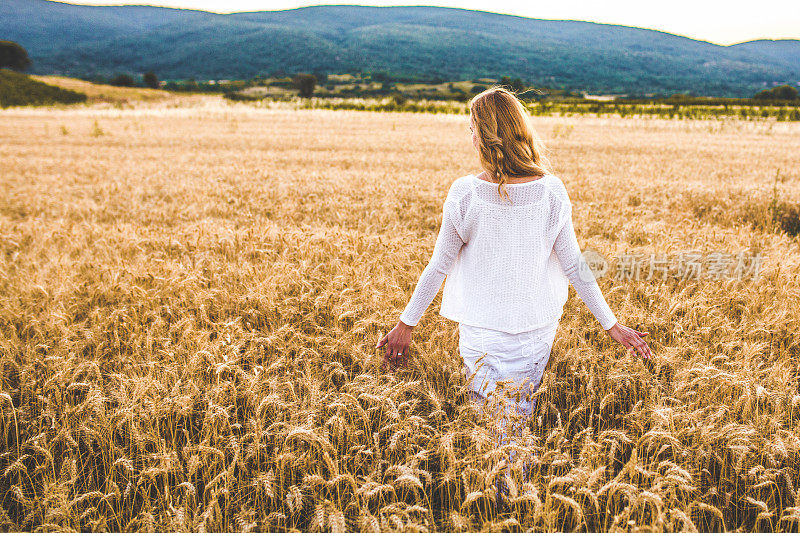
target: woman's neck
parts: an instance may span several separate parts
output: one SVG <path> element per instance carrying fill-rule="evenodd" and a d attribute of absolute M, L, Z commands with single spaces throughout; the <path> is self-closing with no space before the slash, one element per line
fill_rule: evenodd
<path fill-rule="evenodd" d="M 524 183 L 537 180 L 543 176 L 521 176 L 519 177 L 507 177 L 506 182 L 510 184 L 517 183 Z M 491 178 L 488 172 L 484 171 L 477 175 L 478 178 L 491 183 L 499 183 L 491 179 Z"/>

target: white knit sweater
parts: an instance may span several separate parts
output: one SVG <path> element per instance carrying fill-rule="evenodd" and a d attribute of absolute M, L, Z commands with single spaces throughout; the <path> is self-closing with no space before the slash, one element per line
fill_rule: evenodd
<path fill-rule="evenodd" d="M 453 181 L 444 203 L 442 223 L 429 264 L 422 273 L 411 298 L 400 317 L 405 324 L 415 326 L 440 289 L 446 277 L 440 315 L 461 323 L 517 334 L 560 320 L 568 294 L 568 282 L 572 283 L 578 294 L 605 330 L 612 328 L 616 320 L 583 258 L 572 224 L 572 206 L 563 181 L 551 174 L 529 182 L 506 185 L 512 203 L 499 197 L 498 185 L 469 174 Z"/>

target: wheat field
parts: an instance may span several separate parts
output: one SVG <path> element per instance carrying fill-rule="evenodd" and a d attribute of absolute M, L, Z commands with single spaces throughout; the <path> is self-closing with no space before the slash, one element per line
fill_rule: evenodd
<path fill-rule="evenodd" d="M 571 197 L 579 243 L 611 259 L 631 254 L 746 253 L 763 259 L 753 276 L 599 278 L 602 290 L 621 323 L 650 332 L 653 361 L 636 359 L 608 337 L 571 288 L 525 445 L 494 446 L 491 414 L 469 403 L 458 353 L 458 325 L 438 315 L 440 293 L 414 331 L 410 366 L 394 373 L 381 368 L 376 343 L 396 322 L 433 250 L 447 188 L 459 176 L 480 171 L 465 116 L 258 108 L 212 100 L 207 104 L 0 111 L 0 496 L 0 529 L 30 531 L 796 531 L 800 530 L 800 251 L 792 223 L 800 193 L 800 124 L 763 121 L 705 121 L 571 117 L 532 118 Z M 498 477 L 509 489 L 501 506 L 493 505 Z M 523 462 L 532 464 L 530 478 L 523 479 Z"/>

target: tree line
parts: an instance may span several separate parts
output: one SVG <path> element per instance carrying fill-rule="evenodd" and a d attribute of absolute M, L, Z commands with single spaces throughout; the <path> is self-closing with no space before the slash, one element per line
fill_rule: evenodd
<path fill-rule="evenodd" d="M 118 74 L 107 81 L 111 85 L 123 87 L 133 87 L 137 86 L 136 80 L 129 74 Z M 154 71 L 149 71 L 143 74 L 142 79 L 143 85 L 149 88 L 157 89 L 162 85 Z"/>
<path fill-rule="evenodd" d="M 24 47 L 13 41 L 0 41 L 0 68 L 5 68 L 20 72 L 27 70 L 31 65 L 31 61 Z M 800 100 L 798 89 L 789 85 L 783 85 L 761 90 L 751 98 L 764 102 L 792 102 Z M 317 85 L 327 77 L 324 73 L 301 73 L 293 74 L 290 84 L 297 92 L 300 97 L 309 98 L 315 94 Z M 518 77 L 503 76 L 497 83 L 529 99 L 536 99 L 545 93 L 530 86 Z M 124 87 L 134 87 L 139 85 L 132 74 L 123 73 L 104 80 L 100 80 L 112 85 Z M 382 87 L 383 93 L 391 90 L 394 82 L 399 81 L 403 77 L 396 78 L 385 72 L 377 72 L 371 77 L 376 81 L 383 83 Z M 163 86 L 155 72 L 149 71 L 142 74 L 141 85 L 155 89 Z M 470 91 L 473 95 L 480 92 L 487 87 L 480 85 L 474 85 Z M 462 94 L 461 100 L 468 99 L 470 95 Z M 176 88 L 174 84 L 170 84 L 167 88 Z"/>
<path fill-rule="evenodd" d="M 26 49 L 14 41 L 0 40 L 0 67 L 18 72 L 22 72 L 27 70 L 31 67 L 32 63 Z M 133 87 L 137 86 L 136 80 L 129 74 L 119 74 L 106 81 L 112 85 L 126 87 Z M 154 71 L 148 71 L 142 75 L 142 82 L 144 86 L 152 88 L 160 88 L 160 82 Z"/>

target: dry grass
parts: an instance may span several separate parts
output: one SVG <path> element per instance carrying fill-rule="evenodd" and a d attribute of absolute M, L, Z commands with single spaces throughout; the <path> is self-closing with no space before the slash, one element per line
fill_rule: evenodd
<path fill-rule="evenodd" d="M 800 397 L 798 281 L 800 257 L 797 240 L 777 228 L 737 218 L 771 202 L 778 168 L 780 201 L 797 203 L 800 124 L 541 117 L 535 119 L 575 203 L 575 222 L 581 244 L 604 253 L 760 250 L 765 260 L 759 279 L 600 281 L 620 321 L 649 330 L 656 357 L 649 366 L 613 345 L 574 293 L 568 302 L 531 426 L 533 445 L 517 451 L 523 460 L 538 450 L 532 480 L 524 484 L 519 462 L 507 473 L 511 498 L 496 514 L 491 501 L 509 449 L 494 449 L 485 416 L 466 400 L 455 325 L 438 315 L 439 295 L 415 331 L 412 366 L 402 374 L 381 373 L 372 347 L 396 321 L 432 251 L 446 190 L 454 178 L 477 170 L 465 116 L 299 111 L 222 106 L 174 109 L 13 111 L 0 113 L 0 483 L 2 528 L 45 531 L 160 530 L 188 531 L 345 530 L 725 531 L 797 531 L 800 520 Z"/>
<path fill-rule="evenodd" d="M 111 85 L 99 84 L 73 78 L 57 76 L 30 76 L 33 78 L 48 84 L 79 92 L 87 95 L 87 103 L 91 104 L 102 103 L 108 103 L 122 106 L 140 102 L 166 102 L 186 99 L 187 95 L 177 95 L 168 91 L 148 88 L 132 87 L 120 87 Z"/>

